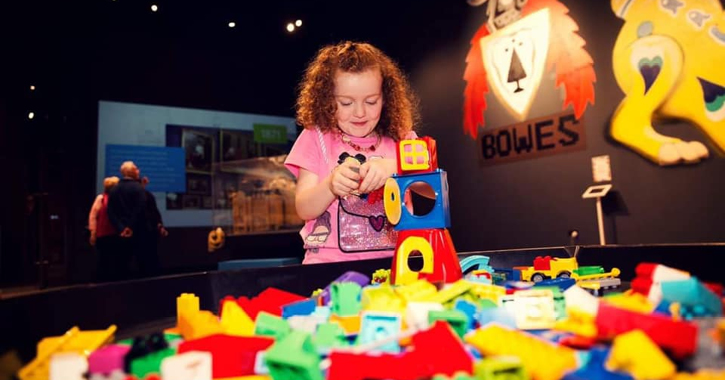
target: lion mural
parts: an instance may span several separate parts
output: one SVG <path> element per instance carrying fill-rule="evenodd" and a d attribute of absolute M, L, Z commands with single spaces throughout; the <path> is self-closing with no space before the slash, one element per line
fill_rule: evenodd
<path fill-rule="evenodd" d="M 485 126 L 486 96 L 491 88 L 498 100 L 515 120 L 522 121 L 529 117 L 529 111 L 544 73 L 555 71 L 557 89 L 564 87 L 565 93 L 562 109 L 572 106 L 577 119 L 582 116 L 588 104 L 594 104 L 595 95 L 594 88 L 596 78 L 591 57 L 584 48 L 585 42 L 578 34 L 578 25 L 568 14 L 569 10 L 559 0 L 466 0 L 470 5 L 484 8 L 488 21 L 479 28 L 471 40 L 471 48 L 466 59 L 467 64 L 464 77 L 467 83 L 464 92 L 464 132 L 473 138 L 477 138 L 479 128 Z"/>
<path fill-rule="evenodd" d="M 719 0 L 611 0 L 611 6 L 616 15 L 625 21 L 616 41 L 613 53 L 613 68 L 617 83 L 625 95 L 612 117 L 610 134 L 613 138 L 659 165 L 671 165 L 698 162 L 709 156 L 708 149 L 700 142 L 683 140 L 663 135 L 654 130 L 652 122 L 664 118 L 684 119 L 699 127 L 711 140 L 719 151 L 725 151 L 725 69 L 725 17 Z"/>

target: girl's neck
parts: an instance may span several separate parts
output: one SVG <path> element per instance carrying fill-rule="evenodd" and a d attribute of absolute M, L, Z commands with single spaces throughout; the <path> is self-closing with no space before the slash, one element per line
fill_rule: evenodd
<path fill-rule="evenodd" d="M 341 135 L 346 136 L 349 138 L 369 138 L 376 137 L 377 135 L 376 129 L 373 129 L 371 132 L 364 136 L 357 136 L 349 134 L 344 131 L 341 128 L 337 127 L 338 131 Z"/>

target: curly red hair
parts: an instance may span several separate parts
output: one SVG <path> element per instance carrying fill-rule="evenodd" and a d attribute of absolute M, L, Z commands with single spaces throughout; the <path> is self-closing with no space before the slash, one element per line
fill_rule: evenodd
<path fill-rule="evenodd" d="M 338 127 L 335 115 L 337 107 L 334 97 L 334 80 L 338 69 L 344 72 L 359 73 L 371 69 L 379 69 L 382 76 L 383 107 L 380 119 L 375 129 L 379 135 L 388 136 L 398 141 L 417 126 L 419 120 L 418 101 L 402 71 L 392 59 L 375 47 L 367 43 L 345 41 L 335 45 L 329 45 L 321 48 L 306 70 L 299 87 L 299 93 L 296 104 L 298 123 L 306 128 L 318 127 L 324 132 L 333 130 Z"/>

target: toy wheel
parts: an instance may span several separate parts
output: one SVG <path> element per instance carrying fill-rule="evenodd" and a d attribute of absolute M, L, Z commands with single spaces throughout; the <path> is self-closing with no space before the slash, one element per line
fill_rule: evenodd
<path fill-rule="evenodd" d="M 531 280 L 536 283 L 539 282 L 543 281 L 546 277 L 542 274 L 540 273 L 536 273 L 532 275 Z"/>
<path fill-rule="evenodd" d="M 564 272 L 560 272 L 557 276 L 557 278 L 569 278 L 571 277 L 571 273 L 567 271 L 562 271 Z"/>
<path fill-rule="evenodd" d="M 392 178 L 388 178 L 384 187 L 384 207 L 386 216 L 391 224 L 396 225 L 400 222 L 402 211 L 402 201 L 400 191 L 400 189 L 396 180 Z"/>

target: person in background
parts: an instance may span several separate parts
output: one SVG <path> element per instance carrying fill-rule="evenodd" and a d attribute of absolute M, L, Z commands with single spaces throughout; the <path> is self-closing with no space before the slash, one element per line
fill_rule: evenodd
<path fill-rule="evenodd" d="M 163 224 L 163 220 L 158 208 L 155 196 L 146 188 L 150 180 L 144 176 L 141 180 L 146 196 L 146 203 L 145 216 L 146 224 L 142 238 L 146 240 L 142 244 L 144 252 L 137 256 L 137 260 L 142 271 L 145 275 L 150 276 L 161 274 L 161 269 L 158 251 L 158 241 L 159 237 L 165 237 L 169 235 Z"/>
<path fill-rule="evenodd" d="M 391 59 L 377 48 L 367 43 L 345 42 L 323 47 L 309 65 L 301 82 L 297 105 L 297 122 L 305 128 L 300 134 L 285 161 L 285 165 L 297 178 L 295 201 L 297 214 L 307 222 L 300 232 L 307 252 L 303 264 L 391 257 L 397 241 L 397 234 L 387 221 L 383 206 L 382 188 L 388 178 L 397 172 L 396 143 L 402 139 L 413 139 L 417 137 L 413 130 L 418 118 L 417 101 L 403 73 Z"/>
<path fill-rule="evenodd" d="M 116 230 L 120 231 L 118 249 L 118 261 L 115 270 L 117 279 L 126 279 L 131 277 L 131 261 L 135 255 L 142 276 L 148 275 L 147 268 L 143 265 L 144 261 L 141 257 L 147 250 L 146 245 L 148 241 L 147 234 L 147 220 L 146 215 L 147 199 L 146 192 L 141 182 L 139 168 L 131 161 L 126 161 L 121 165 L 120 170 L 122 177 L 118 184 L 109 192 L 108 213 L 109 219 Z"/>
<path fill-rule="evenodd" d="M 98 273 L 97 275 L 98 281 L 110 281 L 114 280 L 113 276 L 114 270 L 114 263 L 117 258 L 118 238 L 118 233 L 109 220 L 107 209 L 109 192 L 119 181 L 118 177 L 113 176 L 104 179 L 104 192 L 96 197 L 89 214 L 88 227 L 90 231 L 90 245 L 95 247 L 98 254 Z"/>

